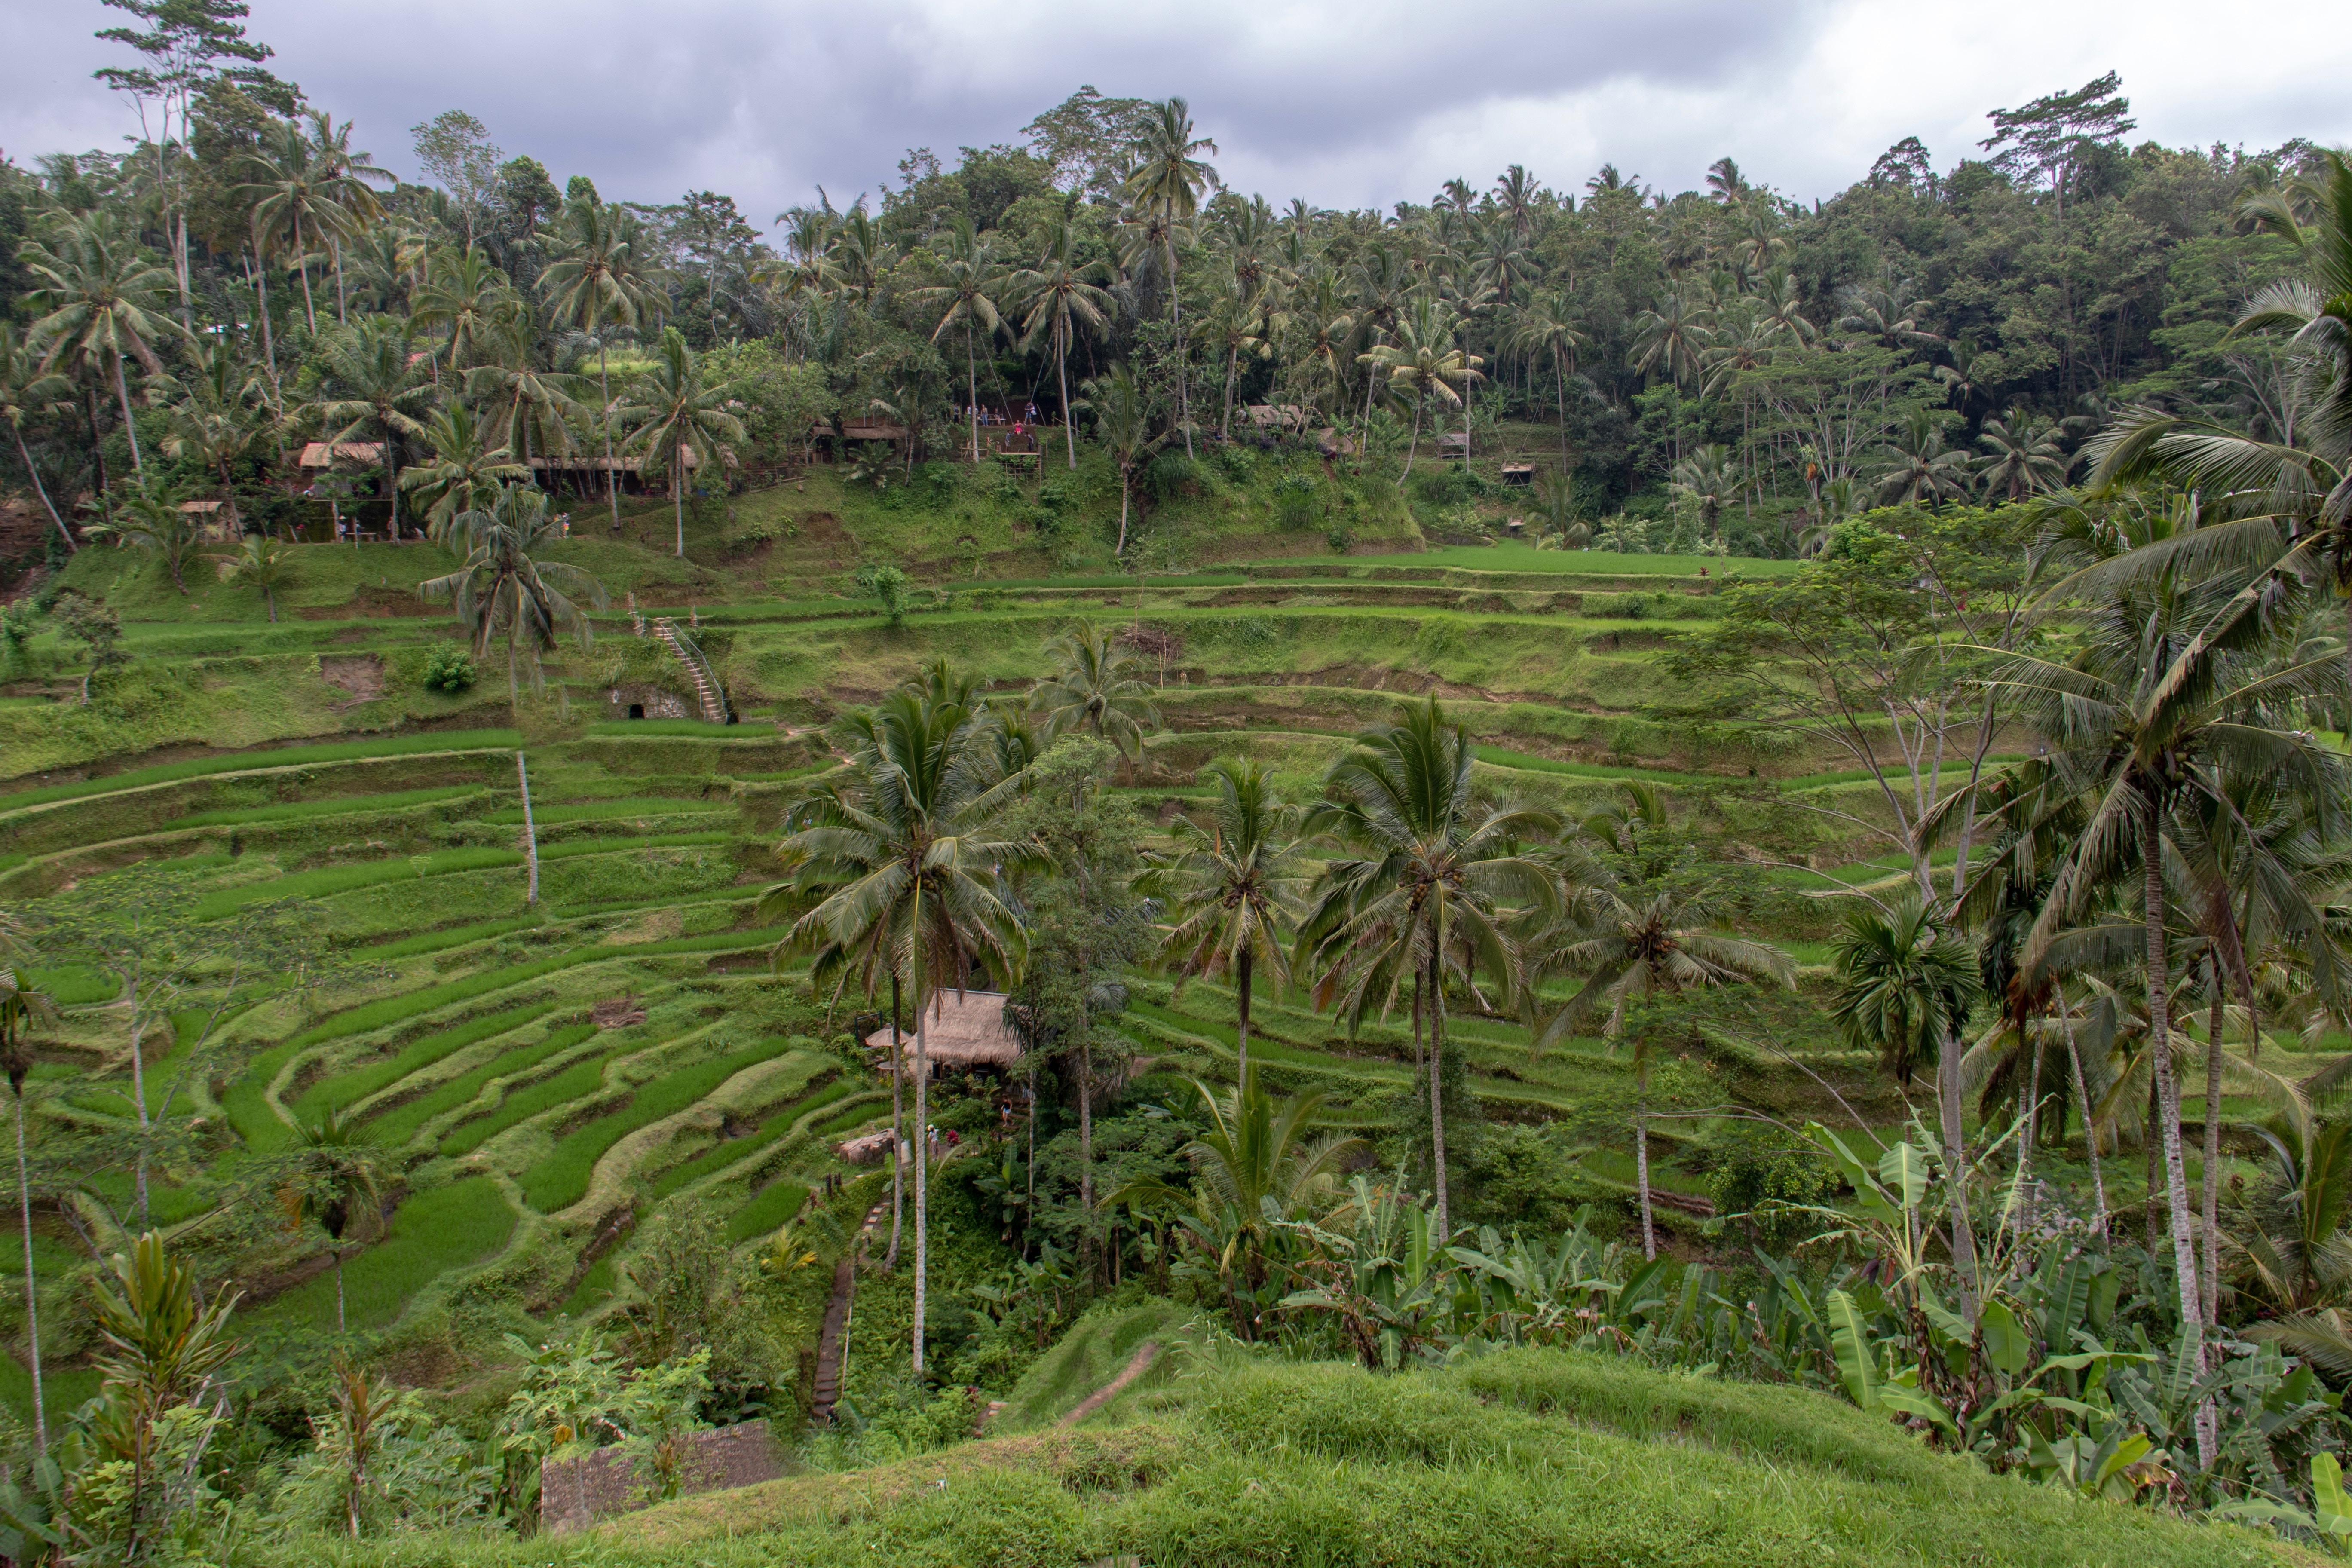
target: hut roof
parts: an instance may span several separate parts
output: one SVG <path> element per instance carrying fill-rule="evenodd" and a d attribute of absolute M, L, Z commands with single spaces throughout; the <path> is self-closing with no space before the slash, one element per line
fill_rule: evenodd
<path fill-rule="evenodd" d="M 299 467 L 306 468 L 326 468 L 340 460 L 368 464 L 379 463 L 383 457 L 383 444 L 376 442 L 311 442 L 305 445 L 299 459 Z"/>
<path fill-rule="evenodd" d="M 932 1062 L 952 1067 L 1009 1066 L 1020 1058 L 1021 1047 L 1017 1037 L 1002 1019 L 1006 997 L 1000 993 L 948 990 L 934 994 L 925 1028 L 927 1055 Z M 892 1038 L 887 1025 L 866 1037 L 866 1046 L 887 1051 Z M 916 1047 L 911 1027 L 901 1034 L 902 1051 L 911 1060 Z"/>

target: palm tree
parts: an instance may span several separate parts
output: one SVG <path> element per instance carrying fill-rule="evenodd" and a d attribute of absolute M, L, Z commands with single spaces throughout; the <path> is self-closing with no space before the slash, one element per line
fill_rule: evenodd
<path fill-rule="evenodd" d="M 1269 311 L 1264 301 L 1248 300 L 1239 290 L 1216 296 L 1205 330 L 1205 340 L 1226 355 L 1227 366 L 1223 381 L 1219 433 L 1220 440 L 1229 440 L 1234 386 L 1240 363 L 1244 356 L 1264 360 L 1274 355 L 1272 334 L 1282 318 Z"/>
<path fill-rule="evenodd" d="M 1932 504 L 1966 492 L 1970 458 L 1964 449 L 1946 449 L 1941 427 L 1925 409 L 1915 409 L 1909 416 L 1901 434 L 1889 440 L 1886 447 L 1887 467 L 1877 479 L 1878 500 L 1881 505 Z"/>
<path fill-rule="evenodd" d="M 485 658 L 493 637 L 503 634 L 507 641 L 510 702 L 520 702 L 516 668 L 519 656 L 528 656 L 537 688 L 540 655 L 555 647 L 559 632 L 571 632 L 584 650 L 593 641 L 593 627 L 575 598 L 601 609 L 608 602 L 603 584 L 582 568 L 541 557 L 562 538 L 559 519 L 549 516 L 545 494 L 523 485 L 509 485 L 490 508 L 458 514 L 446 536 L 467 554 L 457 572 L 419 584 L 418 595 L 428 602 L 450 603 L 471 638 L 475 658 Z"/>
<path fill-rule="evenodd" d="M 467 372 L 465 395 L 487 406 L 485 439 L 512 450 L 518 462 L 529 467 L 534 451 L 551 457 L 572 450 L 570 420 L 580 413 L 572 375 L 541 368 L 536 362 L 528 321 L 520 317 L 504 323 L 489 337 L 486 360 Z"/>
<path fill-rule="evenodd" d="M 1482 973 L 1509 999 L 1518 994 L 1524 975 L 1511 921 L 1525 910 L 1548 908 L 1554 900 L 1554 879 L 1524 846 L 1558 826 L 1549 812 L 1509 805 L 1481 805 L 1472 784 L 1473 747 L 1464 728 L 1447 725 L 1433 696 L 1421 705 L 1401 705 L 1393 722 L 1363 731 L 1327 779 L 1327 800 L 1307 816 L 1305 832 L 1331 835 L 1343 852 L 1326 863 L 1296 946 L 1294 966 L 1318 972 L 1314 984 L 1318 1005 L 1333 1003 L 1353 1030 L 1370 1014 L 1390 1015 L 1409 982 L 1416 1046 L 1427 1008 L 1433 1173 L 1439 1231 L 1446 1233 L 1448 1186 L 1443 1087 L 1446 1053 L 1444 983 L 1451 977 L 1473 986 Z"/>
<path fill-rule="evenodd" d="M 201 530 L 194 516 L 183 509 L 186 490 L 162 478 L 136 479 L 122 487 L 122 500 L 111 521 L 89 527 L 89 534 L 113 536 L 157 557 L 165 566 L 176 589 L 184 596 L 188 592 L 183 571 L 201 542 Z"/>
<path fill-rule="evenodd" d="M 1129 530 L 1133 480 L 1137 469 L 1169 440 L 1173 432 L 1150 433 L 1154 413 L 1149 396 L 1135 380 L 1128 366 L 1123 363 L 1114 365 L 1108 373 L 1083 383 L 1081 405 L 1096 415 L 1097 432 L 1116 464 L 1120 477 L 1121 511 L 1115 553 L 1123 556 Z"/>
<path fill-rule="evenodd" d="M 1246 1079 L 1255 972 L 1263 963 L 1277 995 L 1290 982 L 1285 934 L 1303 912 L 1302 896 L 1308 879 L 1298 851 L 1298 812 L 1276 794 L 1270 772 L 1260 763 L 1219 761 L 1202 771 L 1201 778 L 1217 787 L 1208 828 L 1181 816 L 1170 826 L 1174 850 L 1150 876 L 1150 889 L 1162 897 L 1173 922 L 1163 942 L 1163 953 L 1175 970 L 1177 994 L 1193 976 L 1230 974 L 1237 994 L 1237 1075 Z"/>
<path fill-rule="evenodd" d="M 151 1230 L 135 1238 L 131 1252 L 113 1256 L 110 1282 L 99 1282 L 92 1291 L 93 1320 L 102 1343 L 91 1358 L 107 1389 L 118 1393 L 128 1420 L 127 1444 L 132 1461 L 128 1553 L 140 1554 L 151 1468 L 159 1450 L 153 1427 L 169 1411 L 196 1400 L 240 1347 L 227 1336 L 228 1322 L 242 1292 L 225 1289 L 205 1304 L 194 1268 L 170 1257 L 163 1235 Z"/>
<path fill-rule="evenodd" d="M 255 383 L 250 367 L 228 342 L 197 343 L 192 353 L 194 374 L 184 380 L 185 394 L 167 410 L 168 432 L 162 445 L 166 457 L 199 464 L 217 480 L 222 497 L 235 516 L 234 473 L 236 463 L 251 450 L 263 430 L 264 417 L 253 407 Z"/>
<path fill-rule="evenodd" d="M 1888 910 L 1874 904 L 1851 910 L 1833 952 L 1839 981 L 1829 1016 L 1851 1047 L 1877 1051 L 1884 1069 L 1900 1086 L 1907 1085 L 1924 1059 L 1936 1063 L 1937 1097 L 1947 1162 L 1952 1173 L 1951 1250 L 1968 1289 L 1974 1289 L 1974 1239 L 1965 1201 L 1966 1168 L 1961 1079 L 1962 1030 L 1981 985 L 1977 957 L 1965 942 L 1939 927 L 1915 898 Z"/>
<path fill-rule="evenodd" d="M 1589 342 L 1588 335 L 1577 327 L 1570 296 L 1564 291 L 1548 295 L 1537 295 L 1518 313 L 1513 342 L 1525 353 L 1549 357 L 1555 373 L 1556 395 L 1561 435 L 1563 468 L 1570 466 L 1565 404 L 1565 376 L 1575 366 L 1576 353 Z"/>
<path fill-rule="evenodd" d="M 1423 406 L 1431 395 L 1450 406 L 1464 406 L 1464 395 L 1471 383 L 1481 378 L 1482 357 L 1467 354 L 1452 341 L 1458 323 L 1450 313 L 1424 296 L 1397 321 L 1393 342 L 1377 346 L 1359 357 L 1359 363 L 1384 371 L 1392 392 L 1410 393 L 1413 412 L 1412 444 L 1399 486 L 1411 475 Z"/>
<path fill-rule="evenodd" d="M 1646 377 L 1662 373 L 1677 389 L 1685 382 L 1699 382 L 1705 371 L 1705 352 L 1714 339 L 1705 307 L 1679 283 L 1670 287 L 1655 307 L 1643 310 L 1636 320 L 1634 341 L 1628 353 L 1634 372 Z M 1675 427 L 1675 458 L 1679 459 L 1680 416 L 1678 407 Z"/>
<path fill-rule="evenodd" d="M 554 247 L 554 258 L 539 280 L 552 320 L 596 339 L 607 491 L 614 532 L 620 531 L 613 423 L 614 415 L 606 357 L 607 327 L 635 328 L 649 304 L 646 273 L 650 262 L 638 255 L 645 236 L 631 214 L 602 204 L 592 195 L 568 200 L 559 215 L 557 232 L 542 237 Z"/>
<path fill-rule="evenodd" d="M 37 1456 L 47 1456 L 47 1432 L 42 1381 L 37 1279 L 31 1235 L 30 1192 L 26 1144 L 24 1085 L 36 1058 L 28 1036 L 34 1021 L 55 1019 L 55 1008 L 43 993 L 20 979 L 17 969 L 0 963 L 0 1070 L 5 1071 L 14 1099 L 16 1167 L 22 1236 L 27 1348 Z M 0 959 L 22 956 L 10 927 L 0 923 Z"/>
<path fill-rule="evenodd" d="M 1253 1068 L 1242 1066 L 1233 1089 L 1221 1096 L 1200 1079 L 1191 1080 L 1202 1103 L 1206 1129 L 1180 1151 L 1195 1168 L 1194 1190 L 1187 1193 L 1152 1178 L 1131 1183 L 1102 1197 L 1099 1206 L 1190 1206 L 1189 1227 L 1217 1257 L 1236 1331 L 1247 1339 L 1256 1336 L 1256 1315 L 1236 1300 L 1230 1280 L 1238 1272 L 1244 1291 L 1254 1297 L 1266 1279 L 1265 1247 L 1276 1225 L 1333 1190 L 1346 1161 L 1364 1149 L 1363 1140 L 1333 1132 L 1313 1135 L 1326 1097 L 1315 1092 L 1277 1100 L 1261 1087 Z"/>
<path fill-rule="evenodd" d="M 240 170 L 256 177 L 236 188 L 236 195 L 252 201 L 251 220 L 257 245 L 264 253 L 276 252 L 285 255 L 300 274 L 308 328 L 315 335 L 318 326 L 310 280 L 311 241 L 339 237 L 354 216 L 345 182 L 353 184 L 348 171 L 327 162 L 297 121 L 271 121 L 262 133 L 262 151 L 247 153 L 239 161 Z"/>
<path fill-rule="evenodd" d="M 413 297 L 410 320 L 415 326 L 446 331 L 447 361 L 454 373 L 466 367 L 467 357 L 479 353 L 483 342 L 519 315 L 522 304 L 488 256 L 478 248 L 469 247 L 461 253 L 450 247 L 435 256 L 425 287 Z"/>
<path fill-rule="evenodd" d="M 1091 623 L 1084 623 L 1048 644 L 1045 653 L 1052 672 L 1031 689 L 1029 705 L 1044 718 L 1047 739 L 1079 729 L 1112 744 L 1130 764 L 1138 758 L 1144 735 L 1160 722 L 1150 688 L 1140 679 L 1138 660 Z"/>
<path fill-rule="evenodd" d="M 317 412 L 331 445 L 352 441 L 372 430 L 381 444 L 391 504 L 391 537 L 399 539 L 399 444 L 401 437 L 424 436 L 425 427 L 419 417 L 432 400 L 432 387 L 411 361 L 411 335 L 405 324 L 388 317 L 373 316 L 324 333 Z"/>
<path fill-rule="evenodd" d="M 421 428 L 425 439 L 434 451 L 431 460 L 412 467 L 400 477 L 400 489 L 414 492 L 416 504 L 424 509 L 426 531 L 436 541 L 445 540 L 456 517 L 494 506 L 505 484 L 530 481 L 532 471 L 504 447 L 491 447 L 470 405 L 460 402 L 433 412 Z"/>
<path fill-rule="evenodd" d="M 1722 512 L 1747 491 L 1727 448 L 1717 443 L 1700 447 L 1674 467 L 1669 490 L 1696 507 L 1704 533 L 1711 541 L 1716 535 Z"/>
<path fill-rule="evenodd" d="M 2047 421 L 2032 418 L 2022 408 L 2014 408 L 2006 419 L 1986 418 L 1977 442 L 1989 455 L 1979 462 L 1978 479 L 1986 492 L 2016 503 L 2026 496 L 2053 490 L 2063 484 L 2074 460 L 2065 452 L 2055 426 Z"/>
<path fill-rule="evenodd" d="M 1066 358 L 1078 328 L 1098 332 L 1107 323 L 1116 304 L 1108 291 L 1098 285 L 1098 265 L 1079 263 L 1076 258 L 1076 239 L 1070 224 L 1063 219 L 1046 230 L 1044 253 L 1037 265 L 1014 275 L 1011 289 L 1023 302 L 1023 348 L 1032 348 L 1042 332 L 1050 339 L 1059 384 L 1068 468 L 1075 472 L 1075 426 L 1068 391 Z"/>
<path fill-rule="evenodd" d="M 961 988 L 975 961 L 1008 973 L 1017 963 L 1022 945 L 1017 920 L 1001 891 L 1000 873 L 1029 863 L 1034 851 L 995 836 L 1007 791 L 989 784 L 988 710 L 971 701 L 969 684 L 946 678 L 908 685 L 845 723 L 842 736 L 852 755 L 839 785 L 806 803 L 804 821 L 778 849 L 791 878 L 769 897 L 816 900 L 794 924 L 791 940 L 835 966 L 856 963 L 869 974 L 904 963 L 913 992 L 916 1023 L 916 1269 L 912 1331 L 913 1369 L 924 1368 L 928 1254 L 928 1014 L 940 991 Z"/>
<path fill-rule="evenodd" d="M 1577 992 L 1538 1032 L 1531 1048 L 1538 1053 L 1598 1022 L 1612 1041 L 1623 1035 L 1629 1005 L 1637 1001 L 1718 984 L 1773 982 L 1794 988 L 1794 964 L 1779 949 L 1720 933 L 1710 889 L 1649 875 L 1640 850 L 1643 822 L 1663 823 L 1662 802 L 1637 795 L 1633 814 L 1612 814 L 1601 828 L 1622 845 L 1620 875 L 1594 874 L 1577 858 L 1571 894 L 1558 917 L 1538 930 L 1526 956 L 1529 973 L 1570 975 L 1581 982 Z M 1645 1257 L 1656 1256 L 1648 1173 L 1646 1096 L 1650 1033 L 1644 1029 L 1634 1043 L 1637 1091 L 1635 1127 L 1636 1172 Z"/>
<path fill-rule="evenodd" d="M 136 359 L 151 375 L 163 373 L 152 343 L 180 328 L 171 319 L 165 292 L 174 285 L 171 270 L 153 262 L 113 214 L 101 208 L 86 214 L 53 216 L 43 237 L 25 243 L 18 258 L 37 284 L 24 294 L 24 307 L 37 316 L 29 336 L 43 348 L 45 371 L 68 359 L 101 372 L 110 368 L 136 472 L 143 467 L 122 364 L 126 357 Z"/>
<path fill-rule="evenodd" d="M 25 441 L 24 427 L 28 421 L 39 418 L 69 395 L 70 385 L 67 378 L 43 368 L 38 357 L 20 340 L 13 323 L 0 322 L 0 419 L 7 424 L 19 458 L 44 508 L 71 554 L 79 548 L 41 479 Z"/>
<path fill-rule="evenodd" d="M 940 239 L 935 264 L 941 282 L 914 291 L 909 301 L 925 310 L 940 312 L 929 339 L 935 343 L 951 326 L 963 325 L 967 341 L 967 384 L 969 432 L 972 461 L 979 462 L 976 381 L 976 334 L 985 329 L 993 337 L 1002 323 L 995 296 L 1005 279 L 988 242 L 976 235 L 969 218 L 960 215 Z"/>
<path fill-rule="evenodd" d="M 381 1177 L 375 1148 L 363 1130 L 339 1109 L 331 1106 L 317 1122 L 298 1127 L 302 1169 L 289 1204 L 301 1222 L 317 1221 L 329 1236 L 335 1276 L 338 1334 L 347 1333 L 342 1240 L 356 1215 L 374 1209 L 382 1202 Z"/>
<path fill-rule="evenodd" d="M 2168 819 L 2184 794 L 2208 789 L 2216 773 L 2268 773 L 2317 799 L 2334 784 L 2333 771 L 2315 738 L 2275 719 L 2276 710 L 2313 692 L 2322 658 L 2280 667 L 2259 658 L 2268 637 L 2258 594 L 2238 592 L 2230 578 L 2189 579 L 2170 570 L 2101 598 L 2069 597 L 2078 647 L 2071 658 L 2001 654 L 1990 684 L 2016 700 L 2019 721 L 2045 745 L 2057 786 L 2084 803 L 2083 828 L 2057 863 L 2048 900 L 2029 938 L 2030 959 L 2100 895 L 2138 869 L 2145 935 L 2148 1025 L 2178 1281 L 2191 1360 L 2203 1364 L 2200 1286 L 2180 1142 L 2179 1090 L 2173 1053 L 2163 847 Z M 2052 591 L 2074 593 L 2088 572 L 2075 574 Z M 2211 1446 L 2210 1423 L 2202 1423 L 2200 1450 Z"/>
<path fill-rule="evenodd" d="M 735 459 L 731 443 L 748 439 L 743 424 L 730 409 L 736 406 L 734 383 L 706 385 L 701 363 L 676 328 L 665 328 L 659 354 L 654 366 L 640 380 L 636 391 L 644 401 L 628 411 L 632 417 L 643 420 L 629 444 L 642 454 L 646 468 L 668 471 L 676 521 L 676 556 L 684 559 L 683 500 L 689 466 L 713 471 Z"/>
<path fill-rule="evenodd" d="M 1217 172 L 1198 155 L 1219 151 L 1213 141 L 1196 136 L 1186 99 L 1174 96 L 1154 107 L 1134 150 L 1136 163 L 1121 190 L 1128 203 L 1149 217 L 1155 237 L 1150 243 L 1164 259 L 1168 294 L 1176 340 L 1178 419 L 1184 425 L 1188 457 L 1192 453 L 1184 370 L 1184 341 L 1176 283 L 1177 245 L 1184 226 L 1197 214 L 1202 195 L 1223 184 Z"/>
<path fill-rule="evenodd" d="M 221 580 L 252 587 L 263 593 L 268 622 L 276 623 L 275 594 L 290 585 L 294 580 L 297 553 L 293 546 L 257 535 L 246 535 L 238 553 L 217 557 Z"/>
<path fill-rule="evenodd" d="M 310 113 L 310 141 L 315 166 L 314 183 L 321 201 L 339 210 L 338 220 L 321 226 L 332 253 L 337 283 L 337 313 L 339 325 L 346 321 L 346 292 L 342 258 L 344 238 L 364 230 L 382 217 L 383 209 L 370 183 L 397 181 L 392 172 L 375 166 L 370 154 L 350 147 L 353 123 L 347 120 L 339 126 L 328 111 L 313 110 Z"/>

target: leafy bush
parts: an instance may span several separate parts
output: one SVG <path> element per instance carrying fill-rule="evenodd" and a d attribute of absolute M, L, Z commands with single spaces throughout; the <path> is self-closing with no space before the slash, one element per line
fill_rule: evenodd
<path fill-rule="evenodd" d="M 423 680 L 425 689 L 455 694 L 469 689 L 476 683 L 477 674 L 472 659 L 463 649 L 454 647 L 444 647 L 435 650 L 425 665 Z"/>
<path fill-rule="evenodd" d="M 1304 531 L 1314 521 L 1317 510 L 1317 487 L 1312 478 L 1294 473 L 1285 476 L 1274 488 L 1274 513 L 1276 525 L 1288 532 Z"/>
<path fill-rule="evenodd" d="M 1144 472 L 1142 489 L 1155 501 L 1164 502 L 1180 497 L 1198 494 L 1207 477 L 1204 469 L 1192 458 L 1179 451 L 1168 450 L 1156 456 Z"/>

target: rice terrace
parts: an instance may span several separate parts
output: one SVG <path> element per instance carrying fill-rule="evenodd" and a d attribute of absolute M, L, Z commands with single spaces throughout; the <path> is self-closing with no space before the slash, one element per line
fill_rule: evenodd
<path fill-rule="evenodd" d="M 1229 180 L 1207 100 L 1077 94 L 846 201 L 821 192 L 762 226 L 724 193 L 640 204 L 424 107 L 394 172 L 233 0 L 113 0 L 90 7 L 121 146 L 0 166 L 0 1057 L 12 1091 L 0 1364 L 0 1557 L 19 1564 L 1792 1564 L 2310 1563 L 2352 1554 L 2352 775 L 2351 164 L 2310 139 L 2260 152 L 2143 140 L 2116 75 L 1990 112 L 1963 156 L 1906 141 L 1803 201 L 1724 156 L 1692 190 L 1520 164 L 1365 209 L 1274 203 Z"/>

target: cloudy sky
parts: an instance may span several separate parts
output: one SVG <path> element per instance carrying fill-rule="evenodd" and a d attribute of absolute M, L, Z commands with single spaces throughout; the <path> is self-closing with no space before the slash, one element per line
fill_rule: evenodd
<path fill-rule="evenodd" d="M 1509 162 L 1574 189 L 1605 160 L 1673 191 L 1697 186 L 1708 162 L 1728 152 L 1752 178 L 1807 200 L 1843 189 L 1894 141 L 1917 134 L 1947 168 L 1984 134 L 1984 113 L 2119 69 L 2144 136 L 2176 144 L 2352 142 L 2352 37 L 2336 0 L 2271 0 L 2259 49 L 2226 47 L 2211 8 L 2180 0 L 2040 0 L 2031 6 L 1944 0 L 1496 0 L 1458 10 L 1390 0 L 1206 0 L 1098 7 L 1024 1 L 877 0 L 814 5 L 800 0 L 409 0 L 395 8 L 336 0 L 252 0 L 251 28 L 316 103 L 357 121 L 357 141 L 390 168 L 414 174 L 407 128 L 451 106 L 475 112 L 504 150 L 538 156 L 557 178 L 588 172 L 608 197 L 667 202 L 691 186 L 731 192 L 757 225 L 823 184 L 839 200 L 890 181 L 905 148 L 1013 141 L 1027 120 L 1087 82 L 1113 96 L 1188 95 L 1233 186 L 1337 207 L 1425 199 L 1452 174 L 1484 185 Z M 89 75 L 127 52 L 90 36 L 121 16 L 92 0 L 0 0 L 0 150 L 23 163 L 42 152 L 120 146 L 131 111 Z"/>

